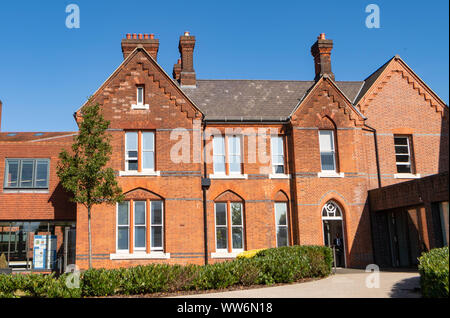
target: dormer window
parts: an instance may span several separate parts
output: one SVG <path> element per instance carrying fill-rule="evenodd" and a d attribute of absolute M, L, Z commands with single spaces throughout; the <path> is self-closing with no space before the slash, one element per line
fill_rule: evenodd
<path fill-rule="evenodd" d="M 136 104 L 134 104 L 132 105 L 132 109 L 149 109 L 149 105 L 147 104 L 145 104 L 145 89 L 144 85 L 140 85 L 136 86 Z"/>

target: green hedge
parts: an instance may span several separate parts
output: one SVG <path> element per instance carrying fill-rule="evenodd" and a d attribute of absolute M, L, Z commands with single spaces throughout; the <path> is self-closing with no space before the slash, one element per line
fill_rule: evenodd
<path fill-rule="evenodd" d="M 259 252 L 252 258 L 246 258 L 212 264 L 206 266 L 192 265 L 183 266 L 179 265 L 155 264 L 150 265 L 108 270 L 104 269 L 90 269 L 80 274 L 80 288 L 69 289 L 66 285 L 67 274 L 61 276 L 32 274 L 26 275 L 6 275 L 0 274 L 0 297 L 18 297 L 22 296 L 43 297 L 77 297 L 123 295 L 131 295 L 162 292 L 169 292 L 195 290 L 222 289 L 237 285 L 245 286 L 262 284 L 269 285 L 276 283 L 290 283 L 305 278 L 312 278 L 325 277 L 331 273 L 332 259 L 332 253 L 330 248 L 322 246 L 294 246 L 266 249 Z"/>
<path fill-rule="evenodd" d="M 443 248 L 433 249 L 426 253 L 423 253 L 419 260 L 419 269 L 421 281 L 422 296 L 428 298 L 440 298 L 449 296 L 449 250 L 448 246 Z"/>

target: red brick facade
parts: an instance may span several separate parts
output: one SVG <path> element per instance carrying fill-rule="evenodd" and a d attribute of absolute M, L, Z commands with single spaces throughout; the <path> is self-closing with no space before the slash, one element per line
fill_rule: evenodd
<path fill-rule="evenodd" d="M 149 246 L 150 234 L 146 233 L 147 247 L 143 253 L 134 253 L 132 246 L 127 256 L 117 254 L 117 206 L 97 205 L 92 212 L 92 244 L 93 266 L 111 268 L 158 262 L 184 264 L 205 262 L 204 203 L 207 215 L 208 262 L 224 260 L 216 257 L 215 202 L 241 202 L 243 207 L 244 250 L 275 247 L 277 243 L 274 202 L 287 202 L 289 244 L 324 244 L 324 229 L 322 221 L 322 207 L 332 199 L 342 210 L 346 266 L 361 267 L 373 262 L 371 223 L 369 213 L 368 190 L 406 180 L 397 177 L 393 135 L 412 135 L 413 144 L 414 174 L 408 178 L 421 177 L 448 170 L 448 108 L 398 56 L 392 59 L 368 88 L 361 89 L 358 102 L 351 101 L 338 87 L 331 72 L 330 43 L 323 36 L 317 41 L 327 41 L 325 58 L 314 57 L 324 65 L 316 65 L 317 79 L 298 105 L 292 105 L 293 110 L 288 121 L 207 121 L 201 109 L 183 90 L 183 86 L 196 86 L 196 77 L 193 65 L 193 52 L 195 37 L 186 34 L 180 38 L 181 63 L 175 64 L 173 81 L 156 62 L 159 43 L 153 36 L 134 39 L 130 37 L 123 42 L 124 61 L 92 97 L 92 103 L 101 103 L 103 116 L 111 122 L 109 131 L 112 136 L 113 155 L 109 163 L 117 172 L 119 183 L 128 201 L 162 201 L 164 213 L 163 252 L 154 253 Z M 49 191 L 42 193 L 11 193 L 5 190 L 0 191 L 0 220 L 76 219 L 76 262 L 82 269 L 87 267 L 88 244 L 87 213 L 83 206 L 74 207 L 60 187 L 55 173 L 59 150 L 70 147 L 71 137 L 61 137 L 49 139 L 9 141 L 3 132 L 0 141 L 0 180 L 4 180 L 5 158 L 51 158 Z M 249 146 L 251 136 L 242 135 L 242 169 L 240 178 L 210 178 L 211 184 L 203 199 L 202 178 L 213 175 L 213 165 L 197 159 L 203 151 L 202 134 L 213 128 L 225 133 L 227 127 L 244 130 L 271 129 L 273 134 L 284 136 L 285 178 L 271 178 L 271 162 L 262 162 Z M 125 135 L 126 131 L 155 132 L 155 172 L 125 175 Z M 336 174 L 332 176 L 321 175 L 321 161 L 318 131 L 324 129 L 334 131 L 335 141 Z M 171 139 L 171 133 L 180 128 L 187 132 L 191 142 L 189 162 L 176 163 L 171 158 L 171 151 L 179 141 Z M 144 86 L 144 109 L 134 109 L 137 86 Z M 264 148 L 270 158 L 270 137 L 266 135 Z M 130 247 L 134 238 L 130 226 Z M 256 162 L 247 160 L 254 155 Z M 210 147 L 211 138 L 204 143 Z"/>

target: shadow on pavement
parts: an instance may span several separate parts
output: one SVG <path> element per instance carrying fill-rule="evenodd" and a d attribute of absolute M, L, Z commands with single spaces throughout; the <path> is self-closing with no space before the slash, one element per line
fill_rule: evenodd
<path fill-rule="evenodd" d="M 419 298 L 421 297 L 420 286 L 420 277 L 412 277 L 400 281 L 393 285 L 392 289 L 390 292 L 390 297 L 395 298 L 409 298 L 413 297 L 415 298 Z"/>

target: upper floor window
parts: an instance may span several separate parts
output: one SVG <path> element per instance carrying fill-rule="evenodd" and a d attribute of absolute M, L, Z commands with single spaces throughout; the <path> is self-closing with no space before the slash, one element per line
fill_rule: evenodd
<path fill-rule="evenodd" d="M 144 104 L 144 86 L 137 86 L 137 101 L 136 101 L 138 106 L 143 106 Z"/>
<path fill-rule="evenodd" d="M 5 173 L 4 188 L 48 188 L 49 182 L 49 159 L 6 159 L 5 164 Z"/>
<path fill-rule="evenodd" d="M 240 175 L 242 171 L 241 168 L 241 140 L 240 136 L 233 135 L 231 136 L 222 136 L 218 135 L 213 137 L 213 164 L 214 174 L 236 174 Z"/>
<path fill-rule="evenodd" d="M 154 136 L 154 132 L 143 131 L 125 132 L 125 171 L 154 171 L 155 167 L 155 157 Z"/>
<path fill-rule="evenodd" d="M 284 161 L 284 146 L 283 137 L 281 136 L 272 136 L 271 139 L 271 148 L 272 166 L 272 170 L 274 174 L 284 174 L 285 172 Z"/>
<path fill-rule="evenodd" d="M 335 146 L 334 139 L 334 130 L 319 130 L 319 143 L 320 147 L 321 167 L 321 171 L 331 172 L 335 172 L 336 170 Z"/>
<path fill-rule="evenodd" d="M 242 203 L 238 202 L 220 202 L 215 204 L 215 212 L 216 246 L 216 252 L 236 252 L 244 250 L 244 239 L 243 216 L 243 210 Z"/>
<path fill-rule="evenodd" d="M 413 165 L 411 143 L 411 136 L 403 136 L 395 135 L 394 138 L 396 161 L 397 173 L 413 173 Z"/>

